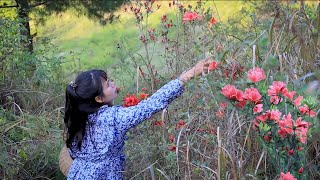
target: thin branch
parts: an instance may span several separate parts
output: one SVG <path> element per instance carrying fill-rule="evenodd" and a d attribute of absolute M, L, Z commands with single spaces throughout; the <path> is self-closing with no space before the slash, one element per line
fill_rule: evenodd
<path fill-rule="evenodd" d="M 8 6 L 0 6 L 0 9 L 5 8 L 15 8 L 20 6 L 16 5 L 10 5 Z"/>

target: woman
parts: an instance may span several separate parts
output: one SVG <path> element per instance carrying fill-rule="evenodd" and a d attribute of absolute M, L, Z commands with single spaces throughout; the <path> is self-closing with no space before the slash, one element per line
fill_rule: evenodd
<path fill-rule="evenodd" d="M 67 132 L 66 147 L 69 148 L 69 153 L 64 149 L 61 154 L 62 157 L 70 155 L 73 161 L 67 175 L 67 179 L 123 179 L 125 156 L 123 152 L 126 132 L 131 128 L 137 125 L 148 118 L 155 113 L 163 109 L 174 99 L 183 93 L 183 85 L 193 77 L 208 71 L 209 60 L 205 59 L 200 61 L 191 69 L 181 74 L 179 78 L 171 81 L 162 87 L 150 97 L 145 100 L 141 101 L 138 105 L 129 107 L 113 106 L 113 100 L 117 97 L 118 89 L 113 81 L 108 79 L 107 75 L 104 71 L 98 70 L 87 71 L 80 74 L 75 81 L 69 84 L 66 89 L 66 96 L 65 115 L 64 120 Z M 66 166 L 62 160 L 59 166 L 64 167 Z"/>

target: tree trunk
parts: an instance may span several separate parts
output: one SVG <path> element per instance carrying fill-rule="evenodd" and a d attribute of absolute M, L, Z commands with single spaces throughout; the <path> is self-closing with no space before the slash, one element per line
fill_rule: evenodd
<path fill-rule="evenodd" d="M 22 20 L 21 24 L 23 28 L 24 26 L 24 30 L 21 31 L 21 35 L 25 37 L 25 40 L 22 40 L 25 42 L 23 42 L 25 49 L 31 53 L 33 52 L 33 41 L 30 30 L 29 17 L 30 8 L 27 0 L 16 0 L 16 2 L 18 6 L 18 17 L 22 19 Z"/>

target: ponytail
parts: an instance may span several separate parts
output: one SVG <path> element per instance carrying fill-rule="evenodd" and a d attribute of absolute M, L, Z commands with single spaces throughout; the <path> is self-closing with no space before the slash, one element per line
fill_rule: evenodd
<path fill-rule="evenodd" d="M 99 103 L 95 101 L 95 97 L 103 95 L 102 80 L 103 79 L 107 80 L 107 76 L 105 72 L 100 70 L 92 70 L 81 73 L 76 79 L 75 83 L 71 82 L 66 88 L 66 92 L 65 113 L 64 120 L 66 132 L 66 145 L 69 149 L 71 147 L 73 142 L 76 142 L 77 148 L 81 149 L 82 140 L 85 134 L 85 131 L 88 118 L 88 115 L 93 113 L 97 111 L 103 104 Z"/>

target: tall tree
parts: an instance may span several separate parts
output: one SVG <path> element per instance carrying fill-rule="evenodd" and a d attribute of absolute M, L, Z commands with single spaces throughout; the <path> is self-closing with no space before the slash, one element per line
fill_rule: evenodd
<path fill-rule="evenodd" d="M 75 9 L 77 13 L 85 15 L 92 19 L 97 20 L 102 24 L 107 24 L 108 20 L 111 21 L 115 18 L 113 12 L 120 6 L 130 0 L 0 0 L 0 9 L 7 8 L 15 8 L 17 13 L 17 17 L 21 19 L 21 24 L 24 28 L 24 31 L 21 31 L 21 35 L 25 36 L 24 45 L 25 49 L 32 53 L 33 51 L 33 35 L 31 35 L 30 26 L 30 13 L 34 12 L 36 14 L 37 20 L 41 20 L 44 17 L 53 13 L 57 13 L 62 12 L 70 8 Z"/>

